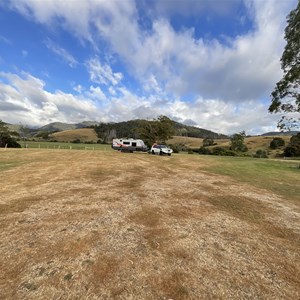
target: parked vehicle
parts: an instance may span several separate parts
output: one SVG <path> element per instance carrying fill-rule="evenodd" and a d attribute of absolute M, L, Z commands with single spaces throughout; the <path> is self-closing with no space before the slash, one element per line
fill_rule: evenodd
<path fill-rule="evenodd" d="M 125 139 L 121 138 L 123 139 L 113 139 L 112 146 L 113 149 L 118 150 L 122 152 L 129 152 L 131 153 L 135 151 L 140 151 L 147 152 L 147 147 L 141 139 L 135 139 L 131 138 L 129 139 Z"/>
<path fill-rule="evenodd" d="M 173 152 L 173 150 L 165 145 L 158 144 L 154 144 L 154 146 L 153 144 L 150 151 L 153 155 L 157 154 L 162 155 L 167 154 L 165 155 L 171 156 L 171 155 Z"/>

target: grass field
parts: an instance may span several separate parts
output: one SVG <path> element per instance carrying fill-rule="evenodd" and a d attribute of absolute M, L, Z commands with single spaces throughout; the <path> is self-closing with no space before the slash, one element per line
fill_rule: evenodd
<path fill-rule="evenodd" d="M 229 157 L 218 157 L 182 154 L 164 157 L 139 153 L 127 154 L 114 151 L 75 151 L 67 149 L 0 149 L 0 299 L 224 299 L 300 299 L 300 175 L 299 162 Z"/>

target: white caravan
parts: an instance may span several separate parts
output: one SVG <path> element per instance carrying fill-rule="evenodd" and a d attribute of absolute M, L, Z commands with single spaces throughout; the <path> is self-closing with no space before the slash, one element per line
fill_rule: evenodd
<path fill-rule="evenodd" d="M 146 152 L 147 151 L 147 147 L 141 139 L 135 139 L 131 138 L 129 139 L 113 139 L 112 146 L 113 149 L 122 151 L 123 152 L 131 152 L 131 153 L 135 151 L 142 151 Z"/>

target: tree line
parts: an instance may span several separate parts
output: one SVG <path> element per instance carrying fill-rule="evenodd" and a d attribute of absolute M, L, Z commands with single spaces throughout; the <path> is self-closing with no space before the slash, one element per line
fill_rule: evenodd
<path fill-rule="evenodd" d="M 201 138 L 210 138 L 212 139 L 227 138 L 227 135 L 220 134 L 204 129 L 186 125 L 174 121 L 163 115 L 162 115 L 157 118 L 152 120 L 145 120 L 139 119 L 116 123 L 102 123 L 93 127 L 97 134 L 99 139 L 104 143 L 110 143 L 113 138 L 142 138 L 146 143 L 150 144 L 154 142 L 165 142 L 170 137 L 174 135 L 181 136 Z"/>

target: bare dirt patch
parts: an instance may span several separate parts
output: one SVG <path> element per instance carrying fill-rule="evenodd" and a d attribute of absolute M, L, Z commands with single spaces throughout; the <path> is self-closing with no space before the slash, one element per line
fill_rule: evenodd
<path fill-rule="evenodd" d="M 1 153 L 1 161 L 16 161 L 11 167 L 0 171 L 0 228 L 0 299 L 299 299 L 300 295 L 300 250 L 299 207 L 295 201 L 289 201 L 274 193 L 219 175 L 200 170 L 198 166 L 212 164 L 203 157 L 182 155 L 163 157 L 144 154 L 124 154 L 113 152 L 50 150 L 11 150 Z"/>

